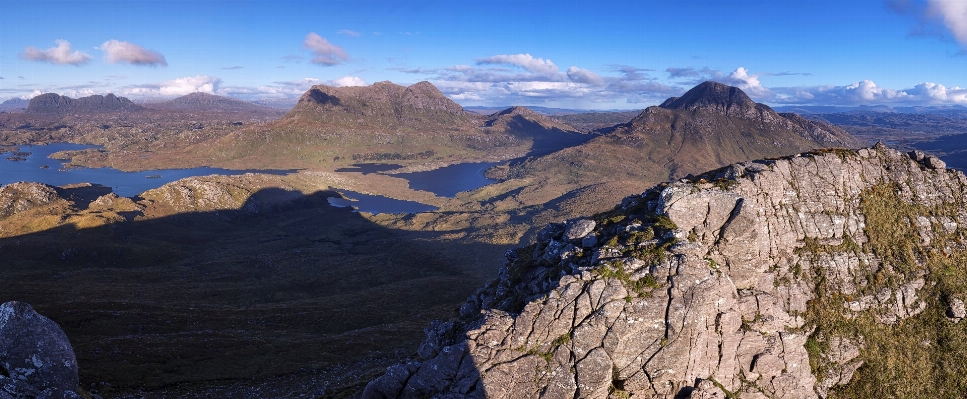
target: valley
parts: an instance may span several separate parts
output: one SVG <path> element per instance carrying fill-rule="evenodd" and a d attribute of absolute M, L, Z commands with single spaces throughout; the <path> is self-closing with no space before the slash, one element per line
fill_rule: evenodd
<path fill-rule="evenodd" d="M 871 131 L 852 119 L 779 113 L 753 101 L 738 88 L 708 81 L 657 106 L 634 112 L 546 115 L 524 107 L 511 107 L 481 115 L 466 111 L 426 81 L 407 86 L 381 82 L 363 87 L 313 86 L 289 112 L 207 95 L 190 95 L 163 103 L 137 105 L 112 96 L 82 100 L 50 95 L 38 96 L 21 112 L 0 112 L 0 144 L 6 152 L 38 152 L 37 145 L 71 143 L 97 148 L 66 148 L 47 159 L 0 160 L 0 255 L 5 259 L 0 301 L 23 300 L 62 326 L 78 354 L 82 386 L 94 386 L 103 397 L 203 397 L 206 392 L 245 392 L 259 386 L 311 386 L 314 397 L 353 397 L 391 365 L 413 358 L 432 320 L 458 319 L 463 301 L 497 277 L 508 250 L 535 242 L 544 225 L 613 210 L 625 198 L 664 182 L 690 179 L 691 184 L 716 184 L 695 176 L 730 165 L 832 148 L 859 148 L 878 140 L 890 140 L 944 156 L 958 153 L 959 139 L 942 137 L 939 148 L 923 144 L 960 128 L 908 134 L 896 119 Z M 112 174 L 86 182 L 14 183 L 6 162 L 52 169 L 103 168 L 134 173 L 153 187 L 128 191 L 112 188 Z M 189 176 L 168 179 L 174 167 L 192 170 Z"/>

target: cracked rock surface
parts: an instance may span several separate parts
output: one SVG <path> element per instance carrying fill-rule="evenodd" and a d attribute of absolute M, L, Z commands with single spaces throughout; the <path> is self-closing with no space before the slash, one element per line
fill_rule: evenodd
<path fill-rule="evenodd" d="M 426 340 L 413 362 L 394 366 L 366 387 L 364 398 L 503 398 L 808 398 L 826 397 L 835 386 L 848 383 L 863 365 L 864 338 L 821 333 L 806 318 L 807 311 L 817 296 L 818 275 L 837 302 L 834 310 L 846 320 L 862 318 L 889 326 L 924 312 L 926 305 L 922 292 L 928 284 L 922 273 L 897 282 L 894 287 L 869 293 L 868 271 L 890 270 L 894 266 L 865 249 L 867 220 L 861 208 L 861 194 L 877 186 L 892 185 L 901 199 L 929 206 L 964 200 L 967 177 L 920 154 L 904 154 L 880 145 L 856 151 L 819 151 L 776 160 L 747 162 L 654 188 L 626 199 L 613 211 L 544 228 L 533 245 L 508 252 L 498 279 L 474 294 L 460 309 L 460 318 L 428 327 Z M 958 231 L 967 221 L 967 212 L 957 218 L 922 215 L 921 240 L 937 240 L 937 233 Z M 963 300 L 951 299 L 947 311 L 951 323 L 964 317 Z M 824 365 L 816 376 L 811 365 L 811 357 Z M 821 343 L 813 354 L 807 350 L 808 341 Z"/>

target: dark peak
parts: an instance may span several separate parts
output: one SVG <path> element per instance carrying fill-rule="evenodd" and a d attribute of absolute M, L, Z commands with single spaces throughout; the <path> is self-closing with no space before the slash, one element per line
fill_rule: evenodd
<path fill-rule="evenodd" d="M 416 92 L 431 93 L 443 95 L 436 86 L 431 83 L 427 81 L 422 81 L 407 87 L 408 90 Z"/>
<path fill-rule="evenodd" d="M 95 95 L 74 99 L 53 93 L 46 93 L 37 96 L 31 99 L 26 110 L 29 113 L 51 113 L 70 112 L 91 113 L 121 111 L 134 111 L 141 110 L 144 108 L 135 104 L 125 97 L 118 97 L 111 93 L 104 95 Z"/>
<path fill-rule="evenodd" d="M 403 106 L 427 110 L 443 110 L 455 113 L 464 113 L 462 107 L 448 98 L 433 85 L 425 81 L 406 87 L 387 81 L 381 81 L 368 86 L 336 87 L 321 85 L 314 86 L 301 97 L 299 103 L 348 107 L 360 109 L 381 106 Z"/>
<path fill-rule="evenodd" d="M 706 109 L 724 112 L 737 108 L 754 108 L 757 104 L 750 98 L 739 88 L 712 81 L 707 81 L 694 87 L 680 97 L 671 97 L 659 106 L 663 108 L 679 110 L 687 110 Z"/>
<path fill-rule="evenodd" d="M 490 115 L 491 118 L 498 118 L 504 116 L 514 116 L 519 115 L 529 118 L 541 116 L 534 111 L 526 107 L 522 106 L 514 106 Z"/>

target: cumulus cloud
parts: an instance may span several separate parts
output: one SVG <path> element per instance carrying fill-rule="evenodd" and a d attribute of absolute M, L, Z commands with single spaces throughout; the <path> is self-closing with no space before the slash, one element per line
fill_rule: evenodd
<path fill-rule="evenodd" d="M 571 81 L 577 83 L 584 83 L 596 86 L 602 86 L 606 84 L 603 78 L 594 72 L 584 69 L 579 68 L 575 66 L 571 66 L 566 72 Z"/>
<path fill-rule="evenodd" d="M 950 31 L 954 38 L 963 46 L 967 49 L 967 1 L 961 0 L 928 0 L 928 12 L 939 17 Z"/>
<path fill-rule="evenodd" d="M 762 100 L 767 99 L 772 96 L 770 90 L 762 86 L 757 75 L 749 74 L 747 70 L 743 67 L 738 67 L 737 69 L 719 80 L 723 83 L 740 88 L 751 97 L 757 100 Z"/>
<path fill-rule="evenodd" d="M 353 76 L 346 76 L 333 80 L 332 83 L 333 85 L 338 87 L 361 86 L 367 86 L 366 82 L 362 78 Z"/>
<path fill-rule="evenodd" d="M 211 94 L 216 94 L 220 80 L 220 78 L 203 75 L 197 75 L 195 76 L 179 78 L 161 83 L 158 88 L 158 93 L 162 96 L 183 96 L 195 92 L 199 92 Z"/>
<path fill-rule="evenodd" d="M 846 85 L 839 86 L 831 85 L 804 87 L 783 87 L 771 88 L 776 95 L 774 102 L 784 104 L 811 105 L 844 105 L 848 106 L 885 104 L 902 105 L 944 105 L 967 104 L 967 89 L 955 86 L 951 87 L 932 82 L 924 82 L 907 89 L 893 89 L 882 87 L 870 80 L 863 80 Z"/>
<path fill-rule="evenodd" d="M 303 45 L 312 52 L 315 56 L 311 61 L 312 63 L 325 66 L 332 66 L 340 64 L 348 60 L 348 56 L 344 49 L 331 43 L 326 39 L 313 32 L 308 34 L 303 41 Z"/>
<path fill-rule="evenodd" d="M 129 42 L 120 41 L 111 39 L 103 43 L 100 48 L 105 54 L 105 60 L 110 63 L 114 64 L 121 63 L 127 63 L 140 66 L 166 66 L 168 65 L 164 56 L 160 53 Z"/>
<path fill-rule="evenodd" d="M 499 55 L 483 58 L 477 60 L 477 65 L 496 64 L 502 64 L 518 66 L 532 73 L 547 76 L 553 76 L 559 74 L 559 68 L 552 61 L 533 57 L 528 53 L 523 54 L 507 55 Z"/>
<path fill-rule="evenodd" d="M 497 55 L 475 59 L 475 65 L 456 65 L 438 69 L 412 68 L 393 68 L 401 72 L 430 75 L 429 80 L 452 99 L 471 105 L 537 105 L 557 107 L 584 107 L 595 108 L 608 107 L 600 104 L 609 104 L 613 107 L 622 101 L 633 103 L 659 103 L 669 96 L 682 94 L 684 88 L 657 83 L 645 73 L 652 70 L 626 65 L 608 65 L 608 71 L 617 72 L 618 76 L 604 76 L 595 71 L 573 65 L 563 72 L 552 60 L 536 57 L 528 53 Z"/>
<path fill-rule="evenodd" d="M 26 60 L 42 62 L 48 62 L 52 64 L 63 65 L 80 65 L 85 64 L 90 61 L 91 56 L 85 53 L 78 51 L 72 51 L 71 44 L 65 40 L 56 40 L 57 46 L 55 47 L 43 50 L 30 46 L 26 47 L 24 51 L 21 55 Z"/>

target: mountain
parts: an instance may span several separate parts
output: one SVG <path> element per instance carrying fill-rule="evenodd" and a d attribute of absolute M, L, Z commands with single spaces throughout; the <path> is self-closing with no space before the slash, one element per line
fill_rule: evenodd
<path fill-rule="evenodd" d="M 778 114 L 766 105 L 755 103 L 740 89 L 713 82 L 705 82 L 686 92 L 683 96 L 670 98 L 659 106 L 650 106 L 629 122 L 583 144 L 558 151 L 549 155 L 511 165 L 505 178 L 535 181 L 537 185 L 524 189 L 562 196 L 592 184 L 626 181 L 626 186 L 641 190 L 650 185 L 734 163 L 753 159 L 778 157 L 817 148 L 836 147 L 858 147 L 859 142 L 843 130 L 823 122 L 807 120 L 795 114 Z M 616 201 L 632 192 L 603 190 L 599 194 L 607 196 L 583 202 L 604 204 Z M 581 213 L 600 211 L 604 209 L 584 208 Z"/>
<path fill-rule="evenodd" d="M 332 123 L 348 122 L 355 126 L 385 128 L 435 128 L 468 127 L 474 125 L 472 116 L 460 106 L 445 96 L 434 86 L 428 82 L 421 82 L 407 87 L 384 81 L 368 86 L 336 87 L 317 85 L 308 90 L 280 124 L 313 121 Z"/>
<path fill-rule="evenodd" d="M 277 110 L 267 107 L 231 98 L 205 93 L 196 92 L 173 99 L 156 103 L 146 104 L 148 107 L 157 109 L 177 111 L 200 112 L 222 111 L 227 112 L 278 112 Z"/>
<path fill-rule="evenodd" d="M 27 107 L 29 102 L 30 101 L 18 98 L 13 98 L 0 103 L 0 112 L 19 112 L 24 111 Z"/>
<path fill-rule="evenodd" d="M 124 97 L 118 97 L 113 94 L 101 95 L 95 95 L 74 99 L 53 93 L 46 93 L 34 97 L 30 100 L 25 112 L 43 114 L 77 114 L 131 112 L 143 111 L 145 108 L 134 103 Z"/>
<path fill-rule="evenodd" d="M 533 142 L 528 156 L 534 156 L 546 155 L 559 149 L 581 144 L 595 137 L 594 135 L 586 134 L 566 124 L 536 112 L 526 107 L 514 106 L 487 116 L 484 126 L 484 131 L 497 132 L 511 135 L 517 138 Z"/>
<path fill-rule="evenodd" d="M 444 164 L 486 160 L 495 161 L 518 157 L 548 142 L 545 137 L 579 135 L 576 130 L 529 111 L 519 110 L 487 117 L 468 112 L 447 97 L 429 82 L 420 82 L 407 87 L 388 82 L 379 82 L 369 86 L 349 87 L 313 86 L 285 116 L 268 125 L 243 130 L 208 146 L 212 158 L 230 165 L 253 167 L 252 162 L 271 162 L 272 167 L 316 167 L 333 164 L 342 165 L 361 162 L 426 163 Z"/>
<path fill-rule="evenodd" d="M 665 183 L 625 199 L 610 212 L 548 225 L 539 232 L 536 244 L 510 251 L 497 279 L 469 298 L 451 321 L 431 323 L 416 359 L 392 367 L 366 387 L 363 398 L 460 397 L 469 398 L 805 398 L 960 397 L 967 382 L 967 327 L 964 301 L 967 297 L 964 200 L 967 196 L 967 176 L 945 168 L 938 159 L 914 152 L 908 155 L 879 145 L 866 149 L 814 151 L 786 158 L 745 162 L 672 183 Z"/>

